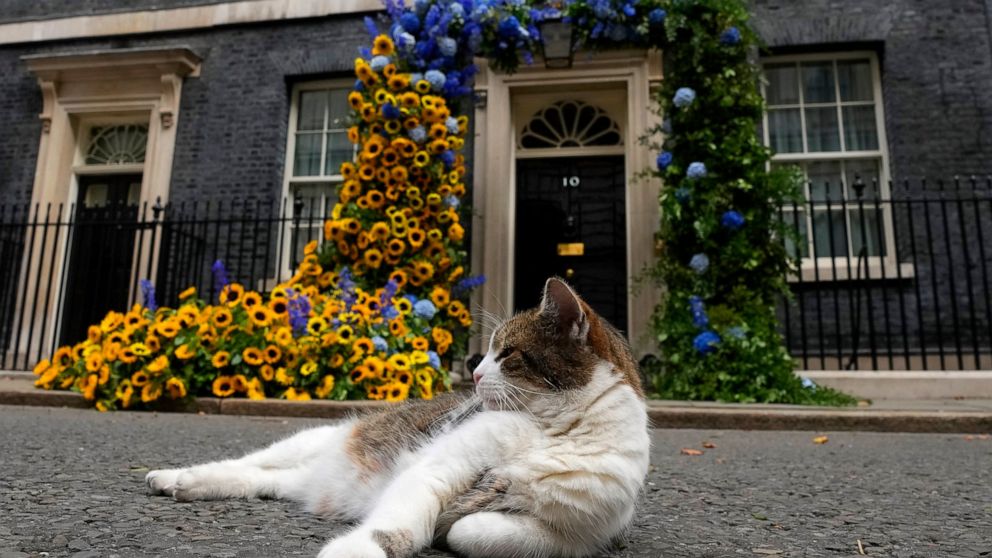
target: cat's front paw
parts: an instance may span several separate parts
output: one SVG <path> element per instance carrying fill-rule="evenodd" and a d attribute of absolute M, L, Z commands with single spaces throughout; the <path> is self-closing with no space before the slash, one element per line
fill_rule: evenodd
<path fill-rule="evenodd" d="M 387 558 L 387 555 L 383 549 L 373 538 L 368 531 L 358 530 L 335 539 L 325 545 L 319 554 L 317 558 Z"/>
<path fill-rule="evenodd" d="M 147 485 L 153 494 L 162 494 L 170 496 L 174 495 L 178 478 L 186 469 L 167 469 L 165 470 L 155 470 L 151 471 L 146 475 L 145 480 Z"/>

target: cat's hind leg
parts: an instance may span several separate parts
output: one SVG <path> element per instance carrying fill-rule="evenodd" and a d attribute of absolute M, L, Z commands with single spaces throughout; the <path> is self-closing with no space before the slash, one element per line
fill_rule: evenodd
<path fill-rule="evenodd" d="M 341 425 L 322 427 L 305 430 L 261 450 L 237 459 L 220 461 L 186 468 L 151 471 L 145 478 L 153 493 L 172 495 L 178 501 L 263 497 L 303 500 L 306 492 L 305 482 L 310 476 L 311 468 L 325 452 L 339 451 L 351 426 L 348 422 Z"/>
<path fill-rule="evenodd" d="M 589 550 L 582 548 L 581 542 L 567 539 L 551 530 L 548 526 L 532 516 L 521 514 L 511 514 L 496 512 L 478 512 L 464 517 L 453 524 L 448 532 L 446 541 L 449 548 L 465 558 L 486 558 L 496 556 L 503 558 L 528 558 L 540 556 L 577 557 L 588 555 Z"/>

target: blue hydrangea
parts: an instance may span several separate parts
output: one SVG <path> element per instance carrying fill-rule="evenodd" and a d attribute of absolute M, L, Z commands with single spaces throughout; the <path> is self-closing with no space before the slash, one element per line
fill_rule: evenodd
<path fill-rule="evenodd" d="M 651 10 L 648 15 L 649 23 L 653 25 L 659 25 L 663 24 L 667 16 L 666 10 L 660 8 L 656 8 Z"/>
<path fill-rule="evenodd" d="M 802 377 L 801 380 L 803 388 L 811 390 L 815 390 L 817 388 L 817 384 L 812 380 L 806 377 Z"/>
<path fill-rule="evenodd" d="M 663 120 L 661 127 L 662 132 L 667 135 L 671 135 L 673 132 L 673 128 L 672 121 L 669 117 Z"/>
<path fill-rule="evenodd" d="M 707 169 L 704 163 L 700 162 L 694 162 L 689 165 L 687 172 L 687 177 L 691 179 L 700 179 L 706 177 L 707 173 Z"/>
<path fill-rule="evenodd" d="M 500 38 L 509 40 L 518 38 L 522 34 L 526 32 L 521 26 L 518 19 L 514 16 L 510 15 L 501 21 L 497 29 L 497 33 Z"/>
<path fill-rule="evenodd" d="M 721 341 L 719 335 L 711 331 L 704 331 L 695 337 L 693 344 L 694 348 L 701 354 L 705 355 L 714 352 Z"/>
<path fill-rule="evenodd" d="M 699 329 L 705 329 L 709 324 L 709 319 L 705 310 L 705 306 L 701 298 L 694 295 L 690 297 L 690 311 L 692 315 L 693 325 Z"/>
<path fill-rule="evenodd" d="M 690 200 L 691 196 L 690 190 L 685 187 L 681 187 L 675 190 L 675 197 L 678 202 L 682 204 L 686 203 Z"/>
<path fill-rule="evenodd" d="M 437 40 L 438 47 L 440 52 L 445 56 L 453 57 L 457 52 L 457 42 L 455 39 L 448 37 L 443 37 Z"/>
<path fill-rule="evenodd" d="M 421 299 L 414 304 L 413 311 L 416 316 L 428 320 L 433 318 L 437 311 L 435 305 L 429 299 Z"/>
<path fill-rule="evenodd" d="M 455 164 L 456 158 L 455 153 L 451 150 L 447 150 L 441 153 L 440 157 L 445 166 L 450 169 Z"/>
<path fill-rule="evenodd" d="M 728 230 L 735 231 L 744 226 L 745 222 L 744 216 L 740 213 L 734 210 L 731 210 L 724 213 L 721 217 L 721 225 Z"/>
<path fill-rule="evenodd" d="M 390 62 L 389 58 L 385 56 L 380 55 L 378 56 L 374 56 L 370 62 L 370 66 L 373 70 L 377 72 L 381 72 Z"/>
<path fill-rule="evenodd" d="M 411 139 L 417 143 L 422 143 L 426 141 L 427 135 L 426 131 L 421 125 L 409 130 L 408 134 Z"/>
<path fill-rule="evenodd" d="M 673 161 L 673 154 L 666 151 L 662 151 L 657 157 L 656 163 L 659 170 L 664 171 L 670 166 Z"/>
<path fill-rule="evenodd" d="M 615 24 L 611 26 L 608 32 L 608 36 L 615 42 L 620 42 L 626 39 L 628 35 L 628 31 L 627 27 L 619 24 Z"/>
<path fill-rule="evenodd" d="M 453 195 L 449 195 L 445 200 L 445 204 L 449 207 L 457 209 L 460 205 L 460 201 L 458 197 Z"/>
<path fill-rule="evenodd" d="M 417 14 L 422 14 L 426 12 L 430 6 L 430 0 L 414 0 L 414 9 Z"/>
<path fill-rule="evenodd" d="M 438 70 L 429 70 L 424 74 L 424 78 L 430 83 L 432 89 L 436 92 L 441 91 L 445 85 L 446 79 L 444 73 Z"/>
<path fill-rule="evenodd" d="M 721 34 L 720 39 L 720 44 L 727 46 L 733 46 L 739 44 L 742 39 L 741 31 L 736 27 L 730 27 Z"/>
<path fill-rule="evenodd" d="M 684 108 L 692 104 L 696 98 L 696 93 L 692 88 L 684 87 L 677 90 L 673 100 L 675 107 L 680 108 Z"/>
<path fill-rule="evenodd" d="M 424 79 L 423 73 L 415 72 L 410 74 L 410 82 L 411 84 L 415 84 L 420 81 Z"/>
<path fill-rule="evenodd" d="M 402 114 L 396 106 L 391 103 L 385 103 L 382 108 L 382 114 L 385 118 L 390 119 L 394 119 L 401 118 Z"/>
<path fill-rule="evenodd" d="M 384 352 L 388 351 L 388 344 L 386 340 L 382 337 L 377 335 L 371 339 L 374 347 L 377 351 Z"/>
<path fill-rule="evenodd" d="M 383 317 L 387 320 L 392 320 L 399 316 L 399 312 L 394 306 L 390 305 L 390 306 L 383 308 L 382 313 Z"/>
<path fill-rule="evenodd" d="M 353 89 L 357 91 L 361 92 L 365 90 L 365 84 L 360 80 L 356 80 Z"/>
<path fill-rule="evenodd" d="M 449 12 L 455 17 L 459 17 L 459 18 L 464 16 L 464 7 L 460 4 L 456 2 L 452 2 L 452 3 L 449 7 Z"/>
<path fill-rule="evenodd" d="M 415 33 L 419 30 L 421 25 L 420 20 L 417 15 L 411 12 L 406 12 L 400 17 L 399 22 L 400 26 L 406 31 L 410 33 Z"/>
<path fill-rule="evenodd" d="M 441 363 L 439 355 L 434 351 L 427 351 L 428 358 L 428 362 L 432 368 L 437 369 L 441 369 Z"/>
<path fill-rule="evenodd" d="M 450 134 L 457 134 L 459 131 L 459 127 L 457 119 L 454 117 L 449 116 L 445 121 L 445 125 L 447 130 Z"/>
<path fill-rule="evenodd" d="M 728 328 L 725 332 L 727 336 L 740 340 L 745 338 L 746 333 L 743 327 L 739 326 L 735 326 Z"/>
<path fill-rule="evenodd" d="M 689 263 L 689 267 L 695 272 L 700 275 L 704 274 L 708 269 L 710 265 L 710 261 L 707 255 L 702 253 L 698 253 L 693 255 Z"/>
<path fill-rule="evenodd" d="M 408 52 L 412 51 L 415 47 L 417 42 L 415 37 L 412 34 L 405 32 L 398 34 L 397 43 L 400 48 Z"/>
<path fill-rule="evenodd" d="M 158 308 L 156 300 L 156 294 L 154 285 L 149 279 L 142 279 L 140 282 L 140 287 L 143 297 L 143 304 L 150 311 L 155 312 Z"/>

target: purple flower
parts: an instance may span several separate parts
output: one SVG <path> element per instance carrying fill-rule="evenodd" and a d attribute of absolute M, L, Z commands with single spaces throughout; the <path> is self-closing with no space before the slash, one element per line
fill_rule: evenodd
<path fill-rule="evenodd" d="M 677 90 L 673 100 L 673 102 L 676 108 L 684 108 L 692 104 L 696 98 L 696 93 L 692 88 L 684 87 Z"/>
<path fill-rule="evenodd" d="M 725 228 L 732 231 L 736 231 L 745 225 L 745 219 L 743 215 L 735 210 L 731 210 L 724 213 L 721 217 L 721 225 Z"/>
<path fill-rule="evenodd" d="M 742 39 L 741 31 L 736 27 L 730 27 L 721 34 L 720 39 L 720 43 L 725 46 L 733 46 L 739 44 Z"/>
<path fill-rule="evenodd" d="M 227 272 L 222 260 L 218 259 L 214 263 L 211 268 L 214 280 L 214 284 L 215 290 L 219 293 L 226 286 L 230 283 Z"/>
<path fill-rule="evenodd" d="M 156 296 L 154 284 L 149 279 L 142 279 L 140 282 L 140 286 L 143 297 L 143 304 L 150 311 L 155 312 L 158 308 L 156 301 Z"/>
<path fill-rule="evenodd" d="M 721 341 L 721 338 L 715 332 L 709 331 L 704 331 L 695 337 L 693 344 L 694 348 L 702 355 L 706 355 L 714 352 Z"/>
<path fill-rule="evenodd" d="M 710 265 L 710 261 L 707 255 L 703 253 L 696 253 L 691 259 L 688 266 L 696 273 L 700 275 L 704 274 L 708 269 Z"/>
<path fill-rule="evenodd" d="M 687 178 L 696 180 L 703 178 L 707 175 L 707 169 L 704 163 L 698 162 L 694 162 L 689 165 L 687 172 Z"/>
<path fill-rule="evenodd" d="M 307 296 L 296 292 L 292 289 L 288 289 L 286 293 L 290 295 L 288 310 L 293 334 L 296 338 L 305 333 L 311 309 L 310 301 Z"/>
<path fill-rule="evenodd" d="M 659 171 L 664 171 L 670 166 L 673 161 L 673 154 L 670 152 L 662 151 L 657 157 L 656 163 Z"/>

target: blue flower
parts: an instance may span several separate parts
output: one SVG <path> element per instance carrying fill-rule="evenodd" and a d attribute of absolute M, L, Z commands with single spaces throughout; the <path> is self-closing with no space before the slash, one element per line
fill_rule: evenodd
<path fill-rule="evenodd" d="M 700 179 L 706 177 L 707 173 L 707 169 L 704 163 L 698 162 L 694 162 L 689 165 L 687 172 L 687 177 L 691 179 Z"/>
<path fill-rule="evenodd" d="M 499 37 L 506 39 L 515 39 L 521 35 L 523 31 L 518 20 L 515 16 L 511 15 L 499 22 L 497 30 Z"/>
<path fill-rule="evenodd" d="M 439 51 L 445 56 L 453 57 L 457 52 L 457 42 L 455 39 L 448 37 L 443 37 L 437 40 Z"/>
<path fill-rule="evenodd" d="M 400 17 L 399 24 L 404 30 L 410 33 L 416 33 L 420 28 L 420 20 L 415 13 L 407 12 L 402 16 Z"/>
<path fill-rule="evenodd" d="M 154 284 L 149 279 L 142 279 L 140 282 L 140 286 L 143 297 L 143 304 L 150 311 L 155 312 L 158 308 L 156 301 L 156 296 Z"/>
<path fill-rule="evenodd" d="M 802 377 L 801 380 L 803 388 L 811 390 L 815 390 L 817 387 L 816 383 L 810 379 L 806 377 Z"/>
<path fill-rule="evenodd" d="M 692 104 L 696 98 L 696 93 L 692 88 L 684 87 L 677 90 L 673 100 L 675 107 L 680 108 L 684 108 Z"/>
<path fill-rule="evenodd" d="M 460 4 L 454 1 L 449 7 L 450 14 L 455 17 L 464 17 L 464 7 Z"/>
<path fill-rule="evenodd" d="M 394 306 L 390 305 L 390 306 L 383 308 L 382 313 L 383 317 L 387 320 L 392 320 L 399 316 L 399 312 Z"/>
<path fill-rule="evenodd" d="M 451 134 L 457 134 L 459 131 L 459 127 L 457 119 L 454 117 L 450 116 L 445 120 L 445 124 L 447 131 Z"/>
<path fill-rule="evenodd" d="M 710 265 L 710 261 L 707 255 L 702 253 L 696 253 L 691 259 L 689 263 L 689 267 L 698 274 L 701 275 L 707 271 Z"/>
<path fill-rule="evenodd" d="M 725 228 L 734 231 L 738 230 L 745 225 L 745 219 L 742 214 L 734 210 L 731 210 L 724 213 L 721 217 L 721 225 Z"/>
<path fill-rule="evenodd" d="M 667 17 L 667 11 L 661 8 L 655 8 L 649 12 L 648 17 L 650 25 L 661 25 Z"/>
<path fill-rule="evenodd" d="M 699 329 L 706 328 L 709 324 L 709 319 L 705 310 L 705 306 L 702 300 L 699 296 L 694 295 L 690 297 L 690 311 L 692 315 L 693 325 Z"/>
<path fill-rule="evenodd" d="M 705 355 L 714 352 L 721 341 L 719 335 L 711 331 L 704 331 L 695 337 L 693 344 L 694 348 L 701 354 Z"/>
<path fill-rule="evenodd" d="M 460 205 L 460 201 L 458 197 L 453 195 L 449 195 L 445 200 L 445 204 L 449 207 L 457 209 Z"/>
<path fill-rule="evenodd" d="M 626 39 L 628 34 L 627 27 L 619 24 L 615 24 L 610 27 L 608 32 L 608 36 L 615 42 L 620 42 Z"/>
<path fill-rule="evenodd" d="M 675 190 L 675 197 L 678 202 L 682 204 L 688 202 L 691 197 L 691 194 L 689 189 L 685 187 L 681 187 Z"/>
<path fill-rule="evenodd" d="M 462 293 L 467 292 L 479 287 L 485 283 L 486 279 L 485 275 L 479 275 L 477 276 L 472 276 L 466 277 L 457 282 L 452 289 L 452 294 L 457 296 Z"/>
<path fill-rule="evenodd" d="M 633 17 L 636 15 L 636 11 L 635 7 L 628 2 L 623 6 L 622 10 L 624 14 L 628 17 Z"/>
<path fill-rule="evenodd" d="M 440 154 L 441 161 L 442 160 L 446 167 L 450 169 L 455 164 L 456 158 L 455 153 L 451 150 L 447 150 Z"/>
<path fill-rule="evenodd" d="M 733 46 L 739 44 L 742 39 L 741 31 L 736 27 L 730 27 L 721 34 L 720 39 L 720 44 L 727 46 Z"/>
<path fill-rule="evenodd" d="M 408 134 L 412 140 L 418 143 L 423 143 L 426 139 L 427 135 L 425 130 L 421 125 L 409 130 Z"/>
<path fill-rule="evenodd" d="M 296 292 L 292 289 L 288 289 L 287 293 L 290 297 L 288 305 L 288 311 L 290 318 L 290 324 L 292 328 L 294 336 L 298 337 L 303 334 L 306 330 L 307 325 L 311 308 L 310 302 L 307 296 Z"/>
<path fill-rule="evenodd" d="M 438 70 L 430 70 L 425 73 L 424 77 L 431 85 L 432 89 L 436 92 L 441 91 L 445 84 L 446 80 L 444 73 Z"/>
<path fill-rule="evenodd" d="M 673 127 L 671 118 L 667 118 L 662 121 L 661 129 L 664 134 L 671 135 L 673 132 Z"/>
<path fill-rule="evenodd" d="M 399 47 L 404 50 L 408 52 L 412 51 L 415 47 L 417 42 L 414 36 L 409 33 L 404 32 L 399 34 L 396 41 Z"/>
<path fill-rule="evenodd" d="M 370 66 L 373 70 L 377 72 L 381 72 L 390 62 L 389 58 L 385 56 L 380 55 L 378 56 L 374 56 L 370 62 Z"/>
<path fill-rule="evenodd" d="M 421 299 L 414 304 L 413 311 L 416 316 L 428 320 L 432 319 L 438 310 L 433 303 L 427 299 Z"/>
<path fill-rule="evenodd" d="M 385 103 L 382 108 L 382 114 L 385 118 L 390 119 L 394 119 L 401 118 L 402 114 L 396 106 L 391 103 Z"/>
<path fill-rule="evenodd" d="M 356 80 L 355 85 L 354 83 L 353 89 L 360 92 L 365 90 L 365 86 L 363 82 L 360 80 Z"/>
<path fill-rule="evenodd" d="M 441 369 L 441 362 L 438 354 L 434 351 L 427 351 L 430 366 L 435 369 Z"/>
<path fill-rule="evenodd" d="M 377 351 L 384 352 L 388 350 L 388 344 L 386 340 L 382 337 L 377 335 L 371 339 L 374 346 Z"/>
<path fill-rule="evenodd" d="M 673 154 L 666 151 L 662 151 L 657 157 L 656 163 L 659 170 L 664 171 L 670 166 L 673 161 Z"/>

